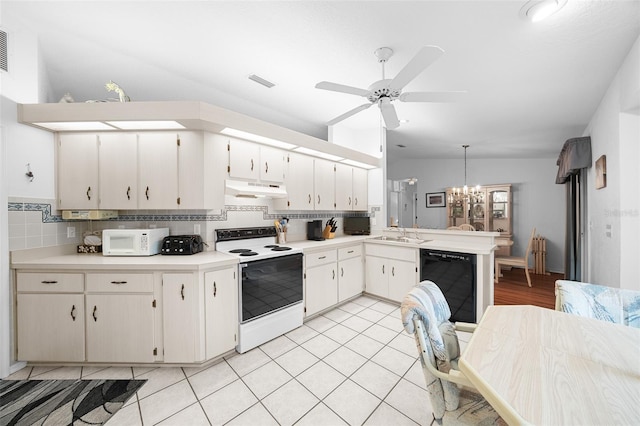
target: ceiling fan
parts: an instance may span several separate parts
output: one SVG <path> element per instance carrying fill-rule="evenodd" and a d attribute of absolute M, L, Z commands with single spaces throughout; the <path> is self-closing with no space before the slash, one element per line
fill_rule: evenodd
<path fill-rule="evenodd" d="M 402 89 L 425 69 L 439 58 L 445 52 L 439 46 L 424 46 L 398 74 L 392 79 L 385 79 L 384 64 L 393 54 L 393 49 L 386 47 L 377 48 L 374 53 L 382 65 L 382 79 L 371 84 L 368 89 L 364 89 L 325 81 L 317 83 L 316 88 L 366 97 L 370 102 L 359 106 L 329 121 L 326 125 L 333 125 L 370 107 L 374 104 L 378 104 L 387 129 L 396 129 L 400 124 L 394 107 L 391 102 L 397 100 L 404 102 L 454 102 L 461 98 L 466 92 L 462 91 L 436 92 L 412 92 L 402 93 Z"/>

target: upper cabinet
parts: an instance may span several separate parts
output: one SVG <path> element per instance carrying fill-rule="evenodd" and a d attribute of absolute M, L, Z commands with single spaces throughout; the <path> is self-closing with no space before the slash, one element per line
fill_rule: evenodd
<path fill-rule="evenodd" d="M 225 170 L 224 159 L 226 147 L 220 140 L 204 136 L 204 132 L 192 131 L 175 132 L 171 131 L 155 132 L 117 132 L 60 134 L 58 141 L 58 207 L 65 210 L 102 209 L 122 210 L 137 209 L 206 209 L 221 208 L 224 204 L 224 190 L 223 183 Z"/>
<path fill-rule="evenodd" d="M 337 163 L 335 175 L 335 188 L 336 210 L 343 210 L 347 211 L 364 210 L 368 210 L 368 170 L 362 169 L 339 163 Z"/>
<path fill-rule="evenodd" d="M 314 200 L 314 210 L 335 210 L 335 167 L 333 162 L 326 160 L 316 158 L 314 161 Z"/>
<path fill-rule="evenodd" d="M 237 178 L 247 180 L 259 180 L 265 182 L 272 182 L 279 183 L 283 182 L 284 176 L 284 160 L 285 156 L 284 152 L 278 149 L 266 146 L 262 146 L 251 142 L 230 138 L 228 143 L 229 154 L 228 173 L 230 178 Z"/>

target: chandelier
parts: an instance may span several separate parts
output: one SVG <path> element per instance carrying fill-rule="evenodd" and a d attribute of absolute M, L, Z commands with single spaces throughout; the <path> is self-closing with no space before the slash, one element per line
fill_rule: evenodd
<path fill-rule="evenodd" d="M 467 185 L 467 149 L 470 145 L 466 144 L 461 146 L 464 148 L 464 187 L 453 187 L 448 200 L 450 204 L 456 204 L 464 202 L 464 201 L 476 203 L 483 203 L 484 194 L 481 190 L 480 184 L 470 188 Z"/>

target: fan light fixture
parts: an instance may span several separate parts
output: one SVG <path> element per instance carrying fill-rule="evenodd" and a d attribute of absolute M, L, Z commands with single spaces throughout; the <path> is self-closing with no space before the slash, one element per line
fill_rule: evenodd
<path fill-rule="evenodd" d="M 470 201 L 472 199 L 477 202 L 481 202 L 481 198 L 483 197 L 483 193 L 481 191 L 481 186 L 477 185 L 470 189 L 467 185 L 467 149 L 470 145 L 466 144 L 461 146 L 464 148 L 464 186 L 461 188 L 457 187 L 453 187 L 448 201 L 452 204 L 466 201 Z"/>
<path fill-rule="evenodd" d="M 567 0 L 529 0 L 521 9 L 519 15 L 524 19 L 530 20 L 535 23 L 543 20 L 556 13 L 566 4 Z"/>

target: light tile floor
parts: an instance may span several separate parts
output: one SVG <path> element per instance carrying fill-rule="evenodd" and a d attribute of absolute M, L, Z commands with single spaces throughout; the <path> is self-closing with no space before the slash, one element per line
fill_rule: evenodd
<path fill-rule="evenodd" d="M 403 331 L 398 306 L 363 296 L 307 322 L 303 326 L 246 353 L 233 355 L 207 368 L 147 367 L 27 367 L 13 374 L 8 379 L 140 378 L 149 380 L 108 423 L 109 426 L 128 425 L 349 425 L 429 425 L 432 421 L 432 414 L 424 379 L 413 337 Z M 459 336 L 463 349 L 470 335 L 462 332 Z"/>

